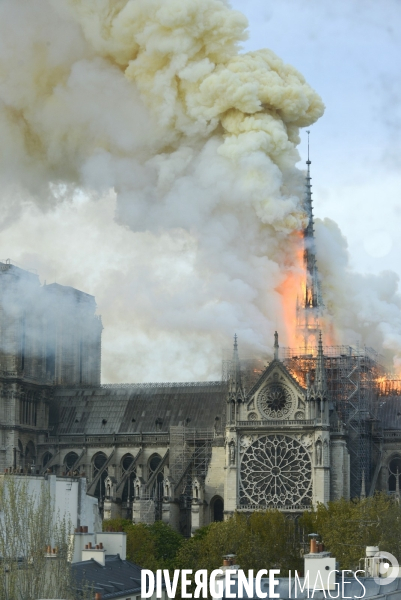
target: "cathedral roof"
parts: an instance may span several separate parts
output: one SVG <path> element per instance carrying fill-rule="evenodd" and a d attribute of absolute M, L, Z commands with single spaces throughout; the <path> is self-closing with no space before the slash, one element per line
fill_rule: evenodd
<path fill-rule="evenodd" d="M 380 421 L 380 426 L 382 426 L 384 430 L 401 430 L 401 396 L 383 396 L 380 400 L 380 407 L 378 411 L 378 418 Z"/>
<path fill-rule="evenodd" d="M 116 384 L 90 388 L 60 388 L 56 390 L 55 395 L 58 413 L 53 419 L 53 435 L 80 435 L 84 434 L 99 435 L 119 433 L 168 432 L 170 426 L 187 425 L 192 428 L 208 429 L 217 426 L 221 429 L 223 425 L 227 388 L 222 382 L 201 382 L 194 383 Z"/>

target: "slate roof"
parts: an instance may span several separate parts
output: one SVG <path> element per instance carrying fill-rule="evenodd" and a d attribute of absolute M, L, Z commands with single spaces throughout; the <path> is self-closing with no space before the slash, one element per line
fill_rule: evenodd
<path fill-rule="evenodd" d="M 401 430 L 401 396 L 384 396 L 380 398 L 381 407 L 379 409 L 378 416 L 381 422 L 381 424 L 385 430 Z"/>
<path fill-rule="evenodd" d="M 129 594 L 141 594 L 141 567 L 126 560 L 123 560 L 118 556 L 106 556 L 105 566 L 101 565 L 93 559 L 86 561 L 78 562 L 71 565 L 77 591 L 83 590 L 86 586 L 93 587 L 94 593 L 100 592 L 102 596 L 102 600 L 106 600 L 125 597 Z"/>
<path fill-rule="evenodd" d="M 202 429 L 213 428 L 218 416 L 221 429 L 224 425 L 224 420 L 226 397 L 226 386 L 220 382 L 187 383 L 114 385 L 86 388 L 56 389 L 55 394 L 57 413 L 53 418 L 54 435 L 94 435 L 124 433 L 152 432 L 157 431 L 168 432 L 170 426 L 185 425 Z"/>

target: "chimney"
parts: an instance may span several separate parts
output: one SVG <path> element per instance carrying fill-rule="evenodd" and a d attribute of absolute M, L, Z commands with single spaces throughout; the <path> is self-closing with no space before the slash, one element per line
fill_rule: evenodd
<path fill-rule="evenodd" d="M 115 555 L 119 554 L 122 560 L 126 560 L 126 546 L 127 534 L 124 532 L 102 532 L 96 534 L 96 544 L 99 544 L 100 549 L 104 549 L 107 555 Z"/>
<path fill-rule="evenodd" d="M 317 542 L 318 534 L 314 533 L 310 533 L 308 537 L 310 537 L 310 554 L 316 554 L 317 552 Z"/>
<path fill-rule="evenodd" d="M 308 581 L 309 589 L 314 589 L 318 584 L 319 588 L 322 582 L 325 590 L 335 590 L 336 582 L 336 575 L 335 571 L 336 567 L 336 559 L 332 557 L 330 552 L 323 551 L 324 546 L 321 542 L 317 545 L 318 534 L 314 533 L 309 534 L 310 540 L 310 553 L 304 555 L 304 571 L 305 579 L 308 575 Z"/>

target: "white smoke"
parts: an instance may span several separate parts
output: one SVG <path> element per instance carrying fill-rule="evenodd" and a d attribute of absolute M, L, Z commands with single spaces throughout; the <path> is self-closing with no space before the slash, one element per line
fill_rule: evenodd
<path fill-rule="evenodd" d="M 2 191 L 3 227 L 11 239 L 26 238 L 32 214 L 43 229 L 46 243 L 34 236 L 42 252 L 50 251 L 59 282 L 73 285 L 96 295 L 105 326 L 104 374 L 107 380 L 173 379 L 215 377 L 219 369 L 219 350 L 237 332 L 244 352 L 267 353 L 276 327 L 285 334 L 283 285 L 290 276 L 299 277 L 299 232 L 306 223 L 301 204 L 304 187 L 303 174 L 296 168 L 299 127 L 311 125 L 323 112 L 322 102 L 300 74 L 268 50 L 241 54 L 239 44 L 246 36 L 246 18 L 219 0 L 34 0 L 2 0 L 0 7 L 0 183 Z M 345 336 L 349 329 L 358 333 L 358 326 L 337 313 L 335 293 L 342 302 L 342 288 L 334 289 L 335 263 L 326 256 L 321 261 L 331 305 Z M 383 322 L 372 326 L 388 344 Z M 361 321 L 361 306 L 349 309 Z M 115 201 L 115 216 L 120 228 L 112 222 Z"/>
<path fill-rule="evenodd" d="M 401 363 L 401 298 L 398 290 L 399 278 L 397 274 L 391 271 L 385 271 L 378 275 L 357 273 L 350 268 L 347 242 L 336 224 L 331 219 L 317 220 L 315 224 L 317 251 L 325 303 L 335 326 L 336 342 L 340 344 L 361 344 L 375 349 L 384 355 L 387 365 L 391 366 L 392 358 L 398 372 Z"/>

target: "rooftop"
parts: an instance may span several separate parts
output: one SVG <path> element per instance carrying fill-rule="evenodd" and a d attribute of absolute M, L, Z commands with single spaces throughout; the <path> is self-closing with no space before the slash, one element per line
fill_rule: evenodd
<path fill-rule="evenodd" d="M 148 432 L 168 432 L 170 427 L 183 425 L 203 429 L 213 428 L 218 423 L 220 428 L 224 426 L 223 421 L 226 397 L 226 386 L 221 382 L 201 382 L 194 383 L 126 384 L 84 388 L 56 389 L 55 394 L 59 408 L 58 423 L 54 423 L 54 435 L 101 435 Z"/>
<path fill-rule="evenodd" d="M 93 559 L 72 564 L 72 568 L 77 591 L 82 591 L 87 586 L 93 586 L 94 593 L 100 592 L 103 600 L 122 598 L 127 596 L 127 594 L 141 594 L 141 572 L 142 568 L 137 565 L 126 560 L 122 560 L 119 555 L 115 556 L 106 556 L 105 565 L 104 567 Z"/>

